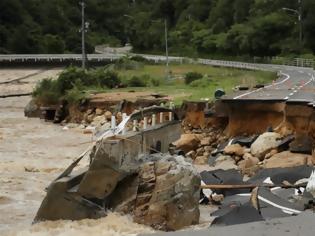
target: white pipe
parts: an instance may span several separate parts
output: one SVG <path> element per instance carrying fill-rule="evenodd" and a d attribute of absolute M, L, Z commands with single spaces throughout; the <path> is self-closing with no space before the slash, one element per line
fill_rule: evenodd
<path fill-rule="evenodd" d="M 122 115 L 122 120 L 125 120 L 127 116 L 126 112 L 125 114 L 124 112 Z M 126 127 L 125 125 L 122 131 L 123 136 L 126 132 Z"/>
<path fill-rule="evenodd" d="M 133 120 L 133 131 L 137 131 L 137 120 Z"/>
<path fill-rule="evenodd" d="M 171 112 L 169 112 L 169 121 L 172 121 L 173 119 L 172 115 L 174 114 Z"/>
<path fill-rule="evenodd" d="M 153 114 L 152 117 L 152 126 L 154 127 L 156 124 L 156 114 Z"/>
<path fill-rule="evenodd" d="M 163 112 L 161 112 L 160 115 L 160 123 L 163 123 Z"/>
<path fill-rule="evenodd" d="M 148 121 L 147 117 L 144 117 L 144 120 L 143 129 L 147 129 L 148 123 Z"/>
<path fill-rule="evenodd" d="M 116 127 L 116 118 L 117 117 L 113 116 L 111 118 L 111 129 L 115 129 Z"/>

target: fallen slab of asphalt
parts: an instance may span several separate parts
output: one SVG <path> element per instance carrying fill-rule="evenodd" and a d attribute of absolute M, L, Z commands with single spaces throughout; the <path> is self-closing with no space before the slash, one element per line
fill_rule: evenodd
<path fill-rule="evenodd" d="M 274 219 L 270 220 L 251 223 L 242 224 L 230 226 L 218 227 L 211 228 L 204 230 L 195 230 L 189 229 L 189 230 L 173 232 L 149 234 L 142 234 L 138 236 L 188 236 L 192 235 L 197 236 L 224 236 L 228 235 L 239 236 L 277 236 L 282 235 L 291 236 L 295 236 L 299 235 L 308 236 L 314 235 L 315 229 L 314 218 L 315 214 L 311 211 L 306 211 L 297 216 L 281 218 Z"/>

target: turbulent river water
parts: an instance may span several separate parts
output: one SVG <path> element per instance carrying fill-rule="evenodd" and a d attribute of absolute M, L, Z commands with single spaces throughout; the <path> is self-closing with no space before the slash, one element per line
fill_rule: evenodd
<path fill-rule="evenodd" d="M 32 225 L 34 217 L 45 195 L 45 188 L 53 180 L 90 145 L 91 136 L 78 129 L 63 130 L 61 126 L 46 122 L 36 118 L 24 118 L 24 107 L 30 101 L 31 97 L 12 97 L 10 98 L 0 98 L 0 236 L 25 236 L 29 235 L 42 236 L 69 236 L 74 235 L 78 236 L 85 235 L 93 236 L 128 235 L 134 235 L 146 232 L 154 232 L 151 228 L 133 223 L 129 216 L 122 216 L 115 213 L 108 213 L 107 217 L 97 220 L 65 221 L 45 222 Z M 43 71 L 18 83 L 10 84 L 0 84 L 0 93 L 6 94 L 31 92 L 37 81 L 46 76 L 55 76 L 61 69 Z M 35 73 L 39 70 L 8 70 L 0 69 L 0 82 L 7 81 Z M 207 228 L 209 221 L 209 208 L 201 208 L 201 224 L 195 227 Z M 81 167 L 86 165 L 88 160 L 80 162 Z"/>
<path fill-rule="evenodd" d="M 9 98 L 0 100 L 0 213 L 0 235 L 43 235 L 47 236 L 68 235 L 88 235 L 92 236 L 97 235 L 132 235 L 142 232 L 151 232 L 151 228 L 133 223 L 129 217 L 111 213 L 105 218 L 97 220 L 84 220 L 76 222 L 66 221 L 47 222 L 31 225 L 32 221 L 41 202 L 45 194 L 44 190 L 47 185 L 88 146 L 87 142 L 92 138 L 88 135 L 84 134 L 78 130 L 70 130 L 64 131 L 61 127 L 35 119 L 24 118 L 23 109 L 29 98 L 23 98 Z"/>
<path fill-rule="evenodd" d="M 23 112 L 25 106 L 32 97 L 14 97 L 10 98 L 0 99 L 0 236 L 22 236 L 33 235 L 54 236 L 87 235 L 91 236 L 110 235 L 134 235 L 143 232 L 152 232 L 151 228 L 133 223 L 129 216 L 121 216 L 115 213 L 109 213 L 107 217 L 97 220 L 67 221 L 45 222 L 32 225 L 32 221 L 45 194 L 44 188 L 57 176 L 81 153 L 90 145 L 91 135 L 83 134 L 82 130 L 71 129 L 66 131 L 60 126 L 45 122 L 35 118 L 25 118 Z M 0 94 L 6 94 L 30 92 L 38 80 L 48 76 L 55 76 L 61 69 L 55 69 L 44 71 L 40 69 L 26 69 L 20 70 L 0 69 L 0 82 L 23 77 L 33 73 L 37 74 L 17 83 L 0 85 Z M 82 161 L 82 165 L 87 164 Z"/>

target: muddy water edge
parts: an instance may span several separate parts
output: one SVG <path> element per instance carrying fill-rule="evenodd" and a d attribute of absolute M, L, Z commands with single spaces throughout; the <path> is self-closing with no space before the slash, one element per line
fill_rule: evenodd
<path fill-rule="evenodd" d="M 48 222 L 37 224 L 32 226 L 32 221 L 41 202 L 45 194 L 44 190 L 47 185 L 89 145 L 87 142 L 92 138 L 88 135 L 84 134 L 81 131 L 73 129 L 65 131 L 60 126 L 49 123 L 33 118 L 25 118 L 23 112 L 24 107 L 31 97 L 21 97 L 19 98 L 9 98 L 0 100 L 0 171 L 1 175 L 0 182 L 0 235 L 116 235 L 124 235 L 133 234 L 141 232 L 150 232 L 149 228 L 132 223 L 128 216 L 120 216 L 111 212 L 107 218 L 96 220 L 85 220 L 77 222 L 66 221 Z"/>

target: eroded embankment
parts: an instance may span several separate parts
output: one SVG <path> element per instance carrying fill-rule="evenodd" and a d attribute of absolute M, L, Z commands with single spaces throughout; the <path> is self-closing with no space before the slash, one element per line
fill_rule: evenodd
<path fill-rule="evenodd" d="M 234 136 L 246 134 L 259 134 L 264 132 L 269 129 L 278 130 L 281 134 L 285 135 L 294 133 L 297 134 L 303 133 L 312 136 L 315 126 L 315 115 L 314 108 L 306 103 L 290 103 L 275 101 L 234 101 L 230 102 L 218 102 L 215 109 L 220 111 L 220 115 L 228 119 L 228 123 L 226 130 L 227 135 L 232 137 Z"/>

